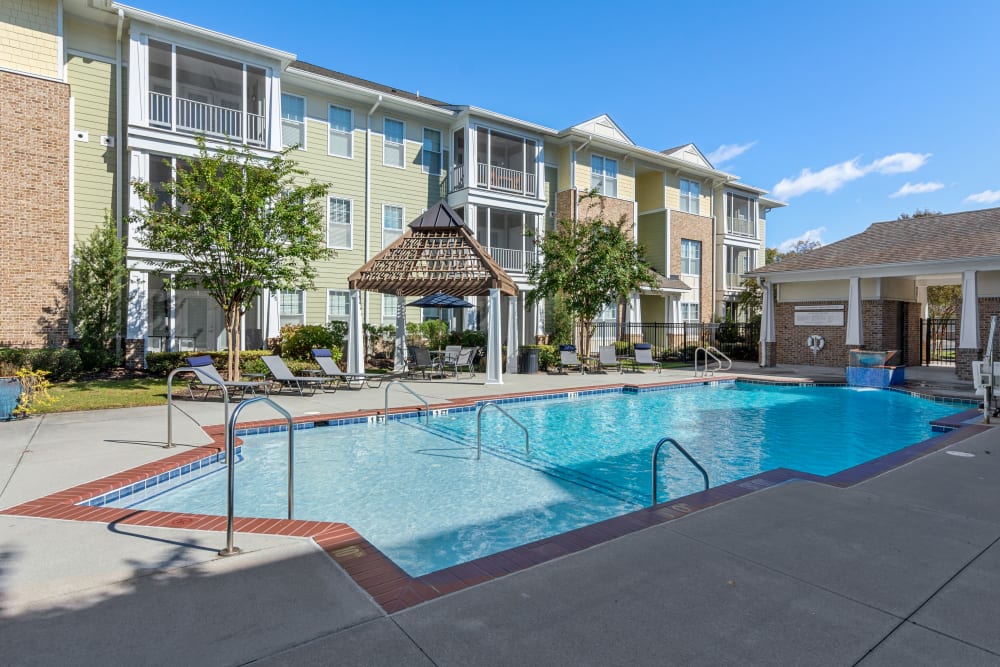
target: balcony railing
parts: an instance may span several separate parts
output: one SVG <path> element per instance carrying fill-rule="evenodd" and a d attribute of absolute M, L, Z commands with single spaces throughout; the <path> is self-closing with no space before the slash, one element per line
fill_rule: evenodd
<path fill-rule="evenodd" d="M 725 277 L 725 289 L 734 290 L 741 290 L 741 273 L 727 273 Z"/>
<path fill-rule="evenodd" d="M 483 163 L 478 163 L 477 183 L 478 187 L 484 187 L 495 190 L 531 196 L 536 195 L 536 175 L 522 171 Z"/>
<path fill-rule="evenodd" d="M 504 270 L 516 273 L 527 273 L 531 266 L 538 262 L 535 251 L 526 251 L 514 249 L 491 247 L 489 251 L 492 257 Z"/>
<path fill-rule="evenodd" d="M 727 216 L 727 233 L 742 236 L 753 238 L 757 238 L 757 230 L 755 221 L 740 217 Z"/>
<path fill-rule="evenodd" d="M 451 191 L 461 190 L 465 187 L 464 169 L 464 165 L 453 165 L 451 172 Z"/>
<path fill-rule="evenodd" d="M 150 124 L 155 126 L 204 134 L 209 137 L 222 138 L 227 137 L 238 140 L 244 140 L 244 114 L 246 122 L 246 143 L 258 145 L 266 145 L 266 116 L 248 113 L 238 110 L 154 92 L 150 92 Z M 172 109 L 176 109 L 176 119 L 173 118 Z"/>

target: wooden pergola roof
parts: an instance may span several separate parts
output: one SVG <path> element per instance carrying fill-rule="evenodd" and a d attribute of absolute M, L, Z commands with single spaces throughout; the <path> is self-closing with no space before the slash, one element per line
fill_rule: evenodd
<path fill-rule="evenodd" d="M 406 233 L 349 276 L 349 288 L 406 296 L 425 296 L 440 291 L 459 296 L 486 296 L 491 288 L 498 288 L 503 295 L 513 296 L 519 292 L 514 282 L 479 243 L 457 213 L 443 201 L 436 204 L 412 222 Z"/>

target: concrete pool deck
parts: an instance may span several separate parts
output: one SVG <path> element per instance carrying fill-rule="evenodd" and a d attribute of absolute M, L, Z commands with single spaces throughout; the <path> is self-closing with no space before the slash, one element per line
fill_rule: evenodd
<path fill-rule="evenodd" d="M 0 515 L 0 641 L 4 664 L 384 664 L 389 665 L 814 663 L 819 664 L 1000 664 L 1000 512 L 1000 431 L 982 428 L 975 436 L 847 489 L 806 481 L 788 482 L 388 615 L 311 540 L 239 533 L 235 542 L 247 552 L 229 560 L 215 556 L 225 537 L 213 532 Z M 140 408 L 54 415 L 0 425 L 0 509 L 176 453 L 159 447 L 165 439 L 165 409 Z M 692 377 L 685 370 L 623 375 L 509 376 L 502 387 L 451 381 L 416 382 L 413 387 L 433 403 L 453 398 L 608 383 L 644 383 Z M 382 408 L 384 392 L 369 389 L 304 398 L 286 395 L 278 400 L 296 415 Z M 200 427 L 222 422 L 220 403 L 178 401 L 174 440 L 188 448 L 210 442 Z M 969 395 L 968 389 L 934 369 L 907 369 L 911 379 L 946 395 Z M 836 381 L 843 369 L 781 368 L 767 371 L 776 377 Z M 415 404 L 403 391 L 391 394 L 391 407 Z M 248 419 L 271 418 L 259 405 L 244 412 Z M 761 374 L 758 368 L 740 364 L 733 372 Z M 954 449 L 974 456 L 949 456 Z"/>

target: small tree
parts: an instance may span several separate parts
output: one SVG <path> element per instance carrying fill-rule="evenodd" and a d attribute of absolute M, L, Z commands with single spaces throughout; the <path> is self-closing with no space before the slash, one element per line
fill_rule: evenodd
<path fill-rule="evenodd" d="M 72 270 L 73 300 L 70 315 L 76 337 L 80 340 L 82 355 L 85 367 L 89 369 L 99 369 L 106 368 L 116 361 L 117 351 L 114 341 L 120 332 L 122 299 L 128 280 L 125 245 L 118 236 L 114 219 L 106 213 L 104 222 L 84 241 L 77 245 Z"/>
<path fill-rule="evenodd" d="M 326 194 L 327 186 L 313 180 L 305 184 L 297 182 L 307 174 L 287 158 L 288 149 L 271 158 L 263 160 L 247 147 L 228 146 L 210 153 L 203 138 L 198 138 L 199 155 L 193 159 L 179 159 L 175 180 L 161 185 L 166 201 L 159 199 L 151 183 L 137 182 L 133 185 L 146 207 L 132 216 L 151 250 L 179 254 L 183 258 L 156 260 L 162 270 L 179 272 L 170 282 L 176 287 L 200 285 L 212 296 L 224 313 L 227 336 L 229 378 L 238 378 L 242 316 L 251 302 L 263 289 L 307 289 L 317 273 L 312 263 L 332 255 L 326 247 L 324 217 L 318 202 Z"/>
<path fill-rule="evenodd" d="M 587 354 L 594 320 L 608 303 L 627 298 L 631 292 L 643 285 L 653 284 L 654 277 L 644 258 L 643 248 L 633 241 L 624 217 L 616 221 L 607 221 L 601 209 L 597 218 L 586 220 L 560 220 L 553 230 L 546 232 L 538 245 L 544 261 L 529 268 L 529 279 L 536 287 L 526 295 L 530 306 L 543 298 L 558 297 L 577 321 L 582 337 L 581 344 L 582 352 Z M 592 191 L 582 198 L 597 197 Z"/>

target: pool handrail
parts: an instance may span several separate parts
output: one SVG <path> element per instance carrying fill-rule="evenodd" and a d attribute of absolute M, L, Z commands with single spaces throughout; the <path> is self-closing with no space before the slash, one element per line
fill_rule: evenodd
<path fill-rule="evenodd" d="M 698 364 L 699 356 L 699 352 L 704 352 L 705 356 L 704 368 L 702 372 L 703 375 L 713 374 L 717 371 L 723 371 L 731 369 L 732 365 L 732 360 L 715 346 L 708 346 L 706 347 L 698 347 L 695 352 L 695 375 L 697 378 L 699 371 Z M 709 356 L 719 365 L 716 368 L 708 369 Z M 725 368 L 722 367 L 725 362 Z"/>
<path fill-rule="evenodd" d="M 172 395 L 172 384 L 174 376 L 179 373 L 184 372 L 196 373 L 195 369 L 189 366 L 185 366 L 174 369 L 168 373 L 167 380 L 167 441 L 163 448 L 171 448 L 174 446 L 172 436 L 172 410 L 173 406 Z M 230 402 L 228 389 L 223 382 L 207 375 L 203 381 L 207 383 L 215 384 L 220 387 L 223 393 L 224 401 L 224 424 L 228 423 Z"/>
<path fill-rule="evenodd" d="M 494 407 L 516 424 L 525 433 L 525 454 L 530 457 L 530 439 L 529 432 L 523 424 L 493 401 L 483 403 L 477 411 L 477 453 L 476 460 L 480 460 L 481 456 L 481 416 L 484 409 L 490 406 Z"/>
<path fill-rule="evenodd" d="M 221 556 L 229 556 L 238 554 L 242 551 L 233 545 L 234 529 L 234 483 L 235 461 L 235 435 L 237 419 L 241 411 L 248 406 L 261 401 L 266 402 L 284 417 L 287 423 L 288 435 L 288 468 L 287 491 L 287 516 L 289 520 L 293 519 L 294 452 L 294 424 L 292 415 L 267 396 L 258 396 L 240 403 L 226 422 L 225 440 L 228 481 L 227 482 L 227 510 L 226 547 L 217 553 Z"/>
<path fill-rule="evenodd" d="M 419 400 L 424 403 L 426 416 L 425 423 L 429 425 L 430 410 L 428 401 L 418 394 L 407 385 L 400 380 L 392 380 L 386 387 L 384 394 L 385 398 L 383 418 L 385 423 L 388 424 L 389 408 L 389 400 L 388 396 L 390 388 L 394 385 L 399 385 Z"/>
<path fill-rule="evenodd" d="M 652 464 L 651 495 L 652 501 L 651 506 L 657 505 L 657 458 L 660 450 L 663 445 L 668 442 L 676 449 L 691 463 L 700 471 L 703 477 L 706 491 L 710 488 L 709 479 L 707 472 L 677 441 L 670 437 L 663 437 L 657 444 L 654 449 L 652 456 Z"/>

